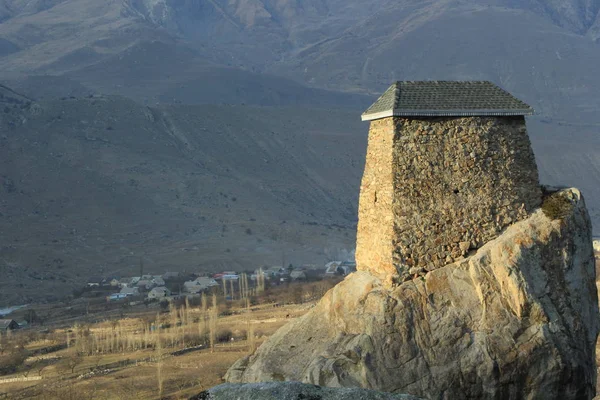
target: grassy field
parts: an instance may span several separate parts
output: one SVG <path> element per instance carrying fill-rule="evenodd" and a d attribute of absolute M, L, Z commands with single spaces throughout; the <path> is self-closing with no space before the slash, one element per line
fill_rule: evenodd
<path fill-rule="evenodd" d="M 284 304 L 280 302 L 264 302 L 256 305 L 244 299 L 229 303 L 212 296 L 204 297 L 198 306 L 171 303 L 168 308 L 140 308 L 132 310 L 124 317 L 88 323 L 76 323 L 44 332 L 25 330 L 3 336 L 0 345 L 0 368 L 4 368 L 0 381 L 0 398 L 19 399 L 184 399 L 223 382 L 222 378 L 227 370 L 235 361 L 251 352 L 278 329 L 291 320 L 305 314 L 314 304 L 318 297 L 312 296 L 314 284 L 298 285 L 306 296 L 297 304 Z M 272 297 L 264 297 L 263 300 L 277 299 L 298 288 L 282 288 Z M 319 283 L 321 288 L 320 295 L 335 282 Z M 14 378 L 24 381 L 2 383 L 2 380 Z M 7 371 L 12 362 L 15 366 L 14 371 Z"/>

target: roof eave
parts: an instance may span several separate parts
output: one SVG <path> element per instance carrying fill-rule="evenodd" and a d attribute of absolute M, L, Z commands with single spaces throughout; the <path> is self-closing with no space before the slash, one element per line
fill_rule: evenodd
<path fill-rule="evenodd" d="M 530 116 L 534 114 L 534 109 L 487 109 L 461 110 L 406 110 L 396 109 L 371 114 L 365 113 L 361 115 L 361 121 L 368 121 L 390 117 L 463 117 L 486 116 Z"/>

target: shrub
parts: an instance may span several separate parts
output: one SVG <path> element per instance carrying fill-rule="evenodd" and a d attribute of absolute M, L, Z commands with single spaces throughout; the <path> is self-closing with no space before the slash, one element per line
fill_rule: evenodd
<path fill-rule="evenodd" d="M 18 369 L 24 362 L 27 357 L 27 352 L 23 349 L 16 349 L 9 353 L 0 356 L 0 375 L 5 375 L 13 373 L 17 371 Z"/>
<path fill-rule="evenodd" d="M 186 344 L 186 346 L 191 347 L 207 344 L 209 341 L 208 334 L 198 335 L 200 334 L 187 334 L 184 336 L 184 340 Z"/>
<path fill-rule="evenodd" d="M 572 204 L 570 200 L 564 195 L 559 192 L 551 194 L 544 198 L 542 205 L 542 209 L 545 215 L 549 218 L 553 220 L 557 219 L 561 219 L 565 217 L 570 213 L 572 208 Z"/>
<path fill-rule="evenodd" d="M 165 299 L 161 301 L 160 301 L 159 305 L 162 310 L 167 310 L 169 306 L 169 301 Z"/>
<path fill-rule="evenodd" d="M 224 342 L 228 342 L 231 340 L 232 336 L 232 331 L 229 329 L 222 329 L 217 332 L 216 337 L 217 342 L 224 343 Z"/>

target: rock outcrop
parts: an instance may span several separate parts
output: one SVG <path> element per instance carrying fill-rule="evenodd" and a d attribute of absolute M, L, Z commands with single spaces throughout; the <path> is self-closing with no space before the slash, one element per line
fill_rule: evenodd
<path fill-rule="evenodd" d="M 272 382 L 268 383 L 244 384 L 241 385 L 231 384 L 223 384 L 201 393 L 189 400 L 230 400 L 234 399 L 253 400 L 270 400 L 295 399 L 299 400 L 303 399 L 308 400 L 345 400 L 349 399 L 356 400 L 418 400 L 418 398 L 413 396 L 400 394 L 395 395 L 393 394 L 357 388 L 327 388 L 295 382 Z"/>
<path fill-rule="evenodd" d="M 360 387 L 437 399 L 504 399 L 531 398 L 558 399 L 593 398 L 596 383 L 595 344 L 598 332 L 598 306 L 591 235 L 591 225 L 584 201 L 578 190 L 569 188 L 557 194 L 568 206 L 557 219 L 551 219 L 540 209 L 524 220 L 510 226 L 499 236 L 463 259 L 430 272 L 422 277 L 391 287 L 367 272 L 356 272 L 329 291 L 309 313 L 283 327 L 258 349 L 256 353 L 237 362 L 228 372 L 226 378 L 229 382 L 298 381 L 332 387 Z"/>

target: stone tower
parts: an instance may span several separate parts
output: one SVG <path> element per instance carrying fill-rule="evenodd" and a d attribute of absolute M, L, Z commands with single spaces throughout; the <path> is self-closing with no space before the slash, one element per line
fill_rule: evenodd
<path fill-rule="evenodd" d="M 541 204 L 541 193 L 535 159 L 526 130 L 525 116 L 533 113 L 532 108 L 490 82 L 423 81 L 419 82 L 395 82 L 362 116 L 362 120 L 371 122 L 365 168 L 360 191 L 356 257 L 358 270 L 366 271 L 387 281 L 403 281 L 453 262 L 498 236 L 504 228 L 524 218 Z"/>

